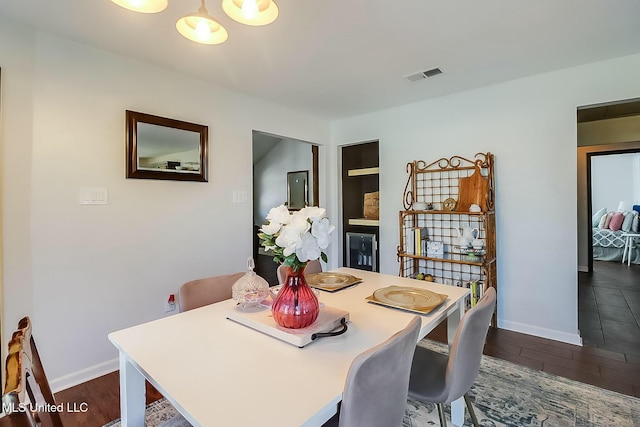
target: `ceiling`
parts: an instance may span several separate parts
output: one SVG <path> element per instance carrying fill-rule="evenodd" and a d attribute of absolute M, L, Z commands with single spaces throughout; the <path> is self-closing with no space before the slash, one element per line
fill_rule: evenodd
<path fill-rule="evenodd" d="M 22 22 L 44 31 L 201 78 L 251 96 L 332 119 L 342 118 L 545 72 L 640 52 L 640 0 L 277 0 L 281 16 L 267 27 L 248 27 L 231 20 L 222 10 L 221 0 L 206 0 L 207 10 L 228 29 L 230 39 L 221 45 L 200 45 L 182 38 L 175 29 L 175 22 L 182 16 L 199 8 L 200 0 L 169 0 L 168 8 L 157 15 L 138 14 L 124 9 L 107 0 L 1 0 L 0 17 Z M 444 73 L 412 83 L 403 76 L 438 67 Z"/>

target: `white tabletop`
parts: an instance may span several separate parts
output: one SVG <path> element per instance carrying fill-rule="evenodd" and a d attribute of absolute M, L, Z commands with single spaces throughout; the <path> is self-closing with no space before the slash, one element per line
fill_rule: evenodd
<path fill-rule="evenodd" d="M 344 335 L 320 339 L 303 348 L 296 347 L 229 320 L 224 316 L 236 303 L 229 300 L 111 333 L 108 337 L 120 352 L 122 425 L 140 425 L 140 412 L 144 413 L 144 377 L 148 380 L 182 413 L 193 426 L 277 427 L 298 426 L 320 426 L 336 412 L 349 366 L 356 355 L 382 342 L 406 326 L 414 314 L 369 303 L 364 299 L 377 289 L 391 285 L 421 287 L 450 296 L 444 303 L 429 315 L 422 315 L 421 339 L 444 319 L 451 315 L 450 327 L 457 327 L 467 289 L 345 268 L 334 270 L 363 278 L 362 283 L 335 293 L 320 292 L 319 300 L 329 306 L 346 310 L 350 313 L 349 329 Z"/>

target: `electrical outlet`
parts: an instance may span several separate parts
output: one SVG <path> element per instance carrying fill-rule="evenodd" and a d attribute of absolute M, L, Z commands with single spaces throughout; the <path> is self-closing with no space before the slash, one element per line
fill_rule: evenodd
<path fill-rule="evenodd" d="M 164 311 L 167 312 L 171 312 L 176 310 L 176 305 L 175 294 L 171 294 L 165 299 L 164 306 Z"/>

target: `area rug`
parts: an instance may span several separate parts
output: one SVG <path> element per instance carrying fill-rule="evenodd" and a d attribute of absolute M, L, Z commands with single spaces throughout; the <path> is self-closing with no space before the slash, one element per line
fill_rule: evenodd
<path fill-rule="evenodd" d="M 487 356 L 483 356 L 479 374 L 469 394 L 481 427 L 640 427 L 640 399 L 624 395 L 542 372 Z M 408 399 L 402 427 L 440 426 L 436 406 L 431 404 L 426 405 L 412 399 Z M 177 412 L 164 398 L 147 406 L 146 417 L 146 427 L 155 427 L 175 416 Z M 444 353 L 448 350 L 445 345 L 425 339 L 419 345 Z M 119 419 L 106 425 L 105 427 L 120 427 Z M 450 406 L 445 405 L 447 419 L 450 420 Z M 472 426 L 471 420 L 467 415 L 464 426 Z"/>
<path fill-rule="evenodd" d="M 640 427 L 640 399 L 549 374 L 488 356 L 483 356 L 479 374 L 469 393 L 480 425 L 484 427 L 522 426 L 543 427 Z M 402 427 L 413 427 L 439 425 L 436 405 L 426 405 L 409 398 Z M 444 354 L 448 351 L 445 345 L 425 339 L 418 344 Z M 450 406 L 444 404 L 448 420 L 450 420 Z M 468 415 L 463 426 L 473 426 Z"/>

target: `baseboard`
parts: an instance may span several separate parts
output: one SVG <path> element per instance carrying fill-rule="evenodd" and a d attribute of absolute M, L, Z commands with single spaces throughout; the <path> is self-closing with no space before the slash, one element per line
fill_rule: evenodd
<path fill-rule="evenodd" d="M 589 272 L 588 267 L 589 266 L 581 266 L 579 265 L 578 267 L 578 271 L 583 272 L 587 272 L 587 273 Z"/>
<path fill-rule="evenodd" d="M 498 326 L 499 328 L 549 339 L 563 342 L 575 345 L 582 346 L 582 339 L 579 334 L 573 334 L 555 330 L 537 327 L 516 322 L 506 321 L 502 321 L 498 320 Z"/>
<path fill-rule="evenodd" d="M 52 380 L 50 382 L 51 389 L 55 393 L 60 391 L 91 380 L 119 369 L 119 360 L 117 358 L 92 366 Z"/>

